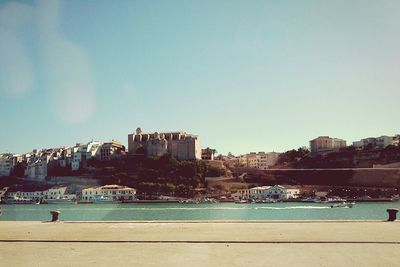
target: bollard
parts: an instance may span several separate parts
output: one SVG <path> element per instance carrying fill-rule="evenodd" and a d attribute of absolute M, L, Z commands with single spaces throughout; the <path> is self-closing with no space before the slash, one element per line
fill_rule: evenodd
<path fill-rule="evenodd" d="M 389 216 L 388 221 L 395 221 L 397 217 L 397 214 L 399 210 L 394 208 L 389 208 L 388 210 L 387 208 L 388 216 Z"/>
<path fill-rule="evenodd" d="M 60 211 L 52 211 L 50 212 L 52 216 L 51 222 L 55 222 L 58 221 L 58 217 L 60 213 Z"/>

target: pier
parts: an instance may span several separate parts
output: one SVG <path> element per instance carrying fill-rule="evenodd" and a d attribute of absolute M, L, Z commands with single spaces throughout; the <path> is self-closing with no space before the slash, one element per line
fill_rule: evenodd
<path fill-rule="evenodd" d="M 391 222 L 381 221 L 248 221 L 205 221 L 119 222 L 18 222 L 0 222 L 0 259 L 4 266 L 80 266 L 89 265 L 93 266 L 126 265 L 151 266 L 400 266 L 399 256 L 400 246 L 400 221 Z"/>

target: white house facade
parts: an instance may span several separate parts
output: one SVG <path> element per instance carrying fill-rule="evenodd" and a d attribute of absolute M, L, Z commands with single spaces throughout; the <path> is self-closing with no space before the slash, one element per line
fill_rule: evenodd
<path fill-rule="evenodd" d="M 273 186 L 264 186 L 256 187 L 248 189 L 242 189 L 237 191 L 237 192 L 231 195 L 234 200 L 240 200 L 261 199 L 271 199 L 280 200 L 285 201 L 283 200 L 293 199 L 298 197 L 300 193 L 300 189 L 288 188 L 278 185 Z"/>
<path fill-rule="evenodd" d="M 81 201 L 92 202 L 95 198 L 100 197 L 105 197 L 109 199 L 114 201 L 127 200 L 134 200 L 136 197 L 136 189 L 125 186 L 117 185 L 104 185 L 104 186 L 88 188 L 82 190 L 82 194 Z"/>

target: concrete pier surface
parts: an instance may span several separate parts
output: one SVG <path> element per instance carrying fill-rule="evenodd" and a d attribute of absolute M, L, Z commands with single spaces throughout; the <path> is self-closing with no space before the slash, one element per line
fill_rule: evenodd
<path fill-rule="evenodd" d="M 400 222 L 366 221 L 251 221 L 241 222 L 234 221 L 206 222 L 202 221 L 176 222 L 167 221 L 161 222 L 10 222 L 0 222 L 0 266 L 169 266 L 338 266 L 400 266 Z"/>

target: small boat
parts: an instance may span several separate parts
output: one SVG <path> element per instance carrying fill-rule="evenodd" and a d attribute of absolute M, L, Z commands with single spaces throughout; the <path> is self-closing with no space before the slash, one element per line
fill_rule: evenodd
<path fill-rule="evenodd" d="M 107 196 L 106 196 L 100 195 L 102 196 L 97 196 L 94 198 L 93 199 L 93 203 L 96 204 L 106 204 L 119 203 L 119 201 L 115 201 Z"/>
<path fill-rule="evenodd" d="M 196 200 L 192 199 L 187 199 L 179 201 L 179 203 L 184 204 L 199 204 L 200 202 Z"/>
<path fill-rule="evenodd" d="M 235 201 L 235 204 L 247 204 L 250 202 L 247 200 L 243 200 L 245 199 L 241 200 Z"/>
<path fill-rule="evenodd" d="M 332 208 L 352 208 L 355 204 L 355 202 L 340 202 L 342 203 L 337 203 L 330 206 Z"/>
<path fill-rule="evenodd" d="M 305 198 L 301 199 L 301 202 L 310 203 L 321 203 L 321 199 L 314 197 L 307 197 L 309 198 Z"/>
<path fill-rule="evenodd" d="M 346 202 L 346 199 L 340 198 L 328 198 L 324 201 L 322 202 L 331 203 L 341 203 Z"/>
<path fill-rule="evenodd" d="M 278 201 L 279 200 L 268 198 L 264 199 L 254 199 L 250 202 L 253 204 L 257 204 L 270 203 L 277 203 Z"/>
<path fill-rule="evenodd" d="M 46 200 L 47 204 L 76 204 L 76 200 L 74 199 L 69 198 L 66 196 L 61 196 L 61 197 L 54 199 L 48 199 Z"/>
<path fill-rule="evenodd" d="M 204 198 L 200 200 L 200 203 L 206 203 L 204 204 L 211 203 L 217 203 L 219 202 L 215 199 L 211 198 Z"/>
<path fill-rule="evenodd" d="M 13 196 L 15 197 L 8 197 L 5 201 L 6 204 L 36 204 L 39 203 L 35 200 L 26 198 L 19 197 Z"/>

